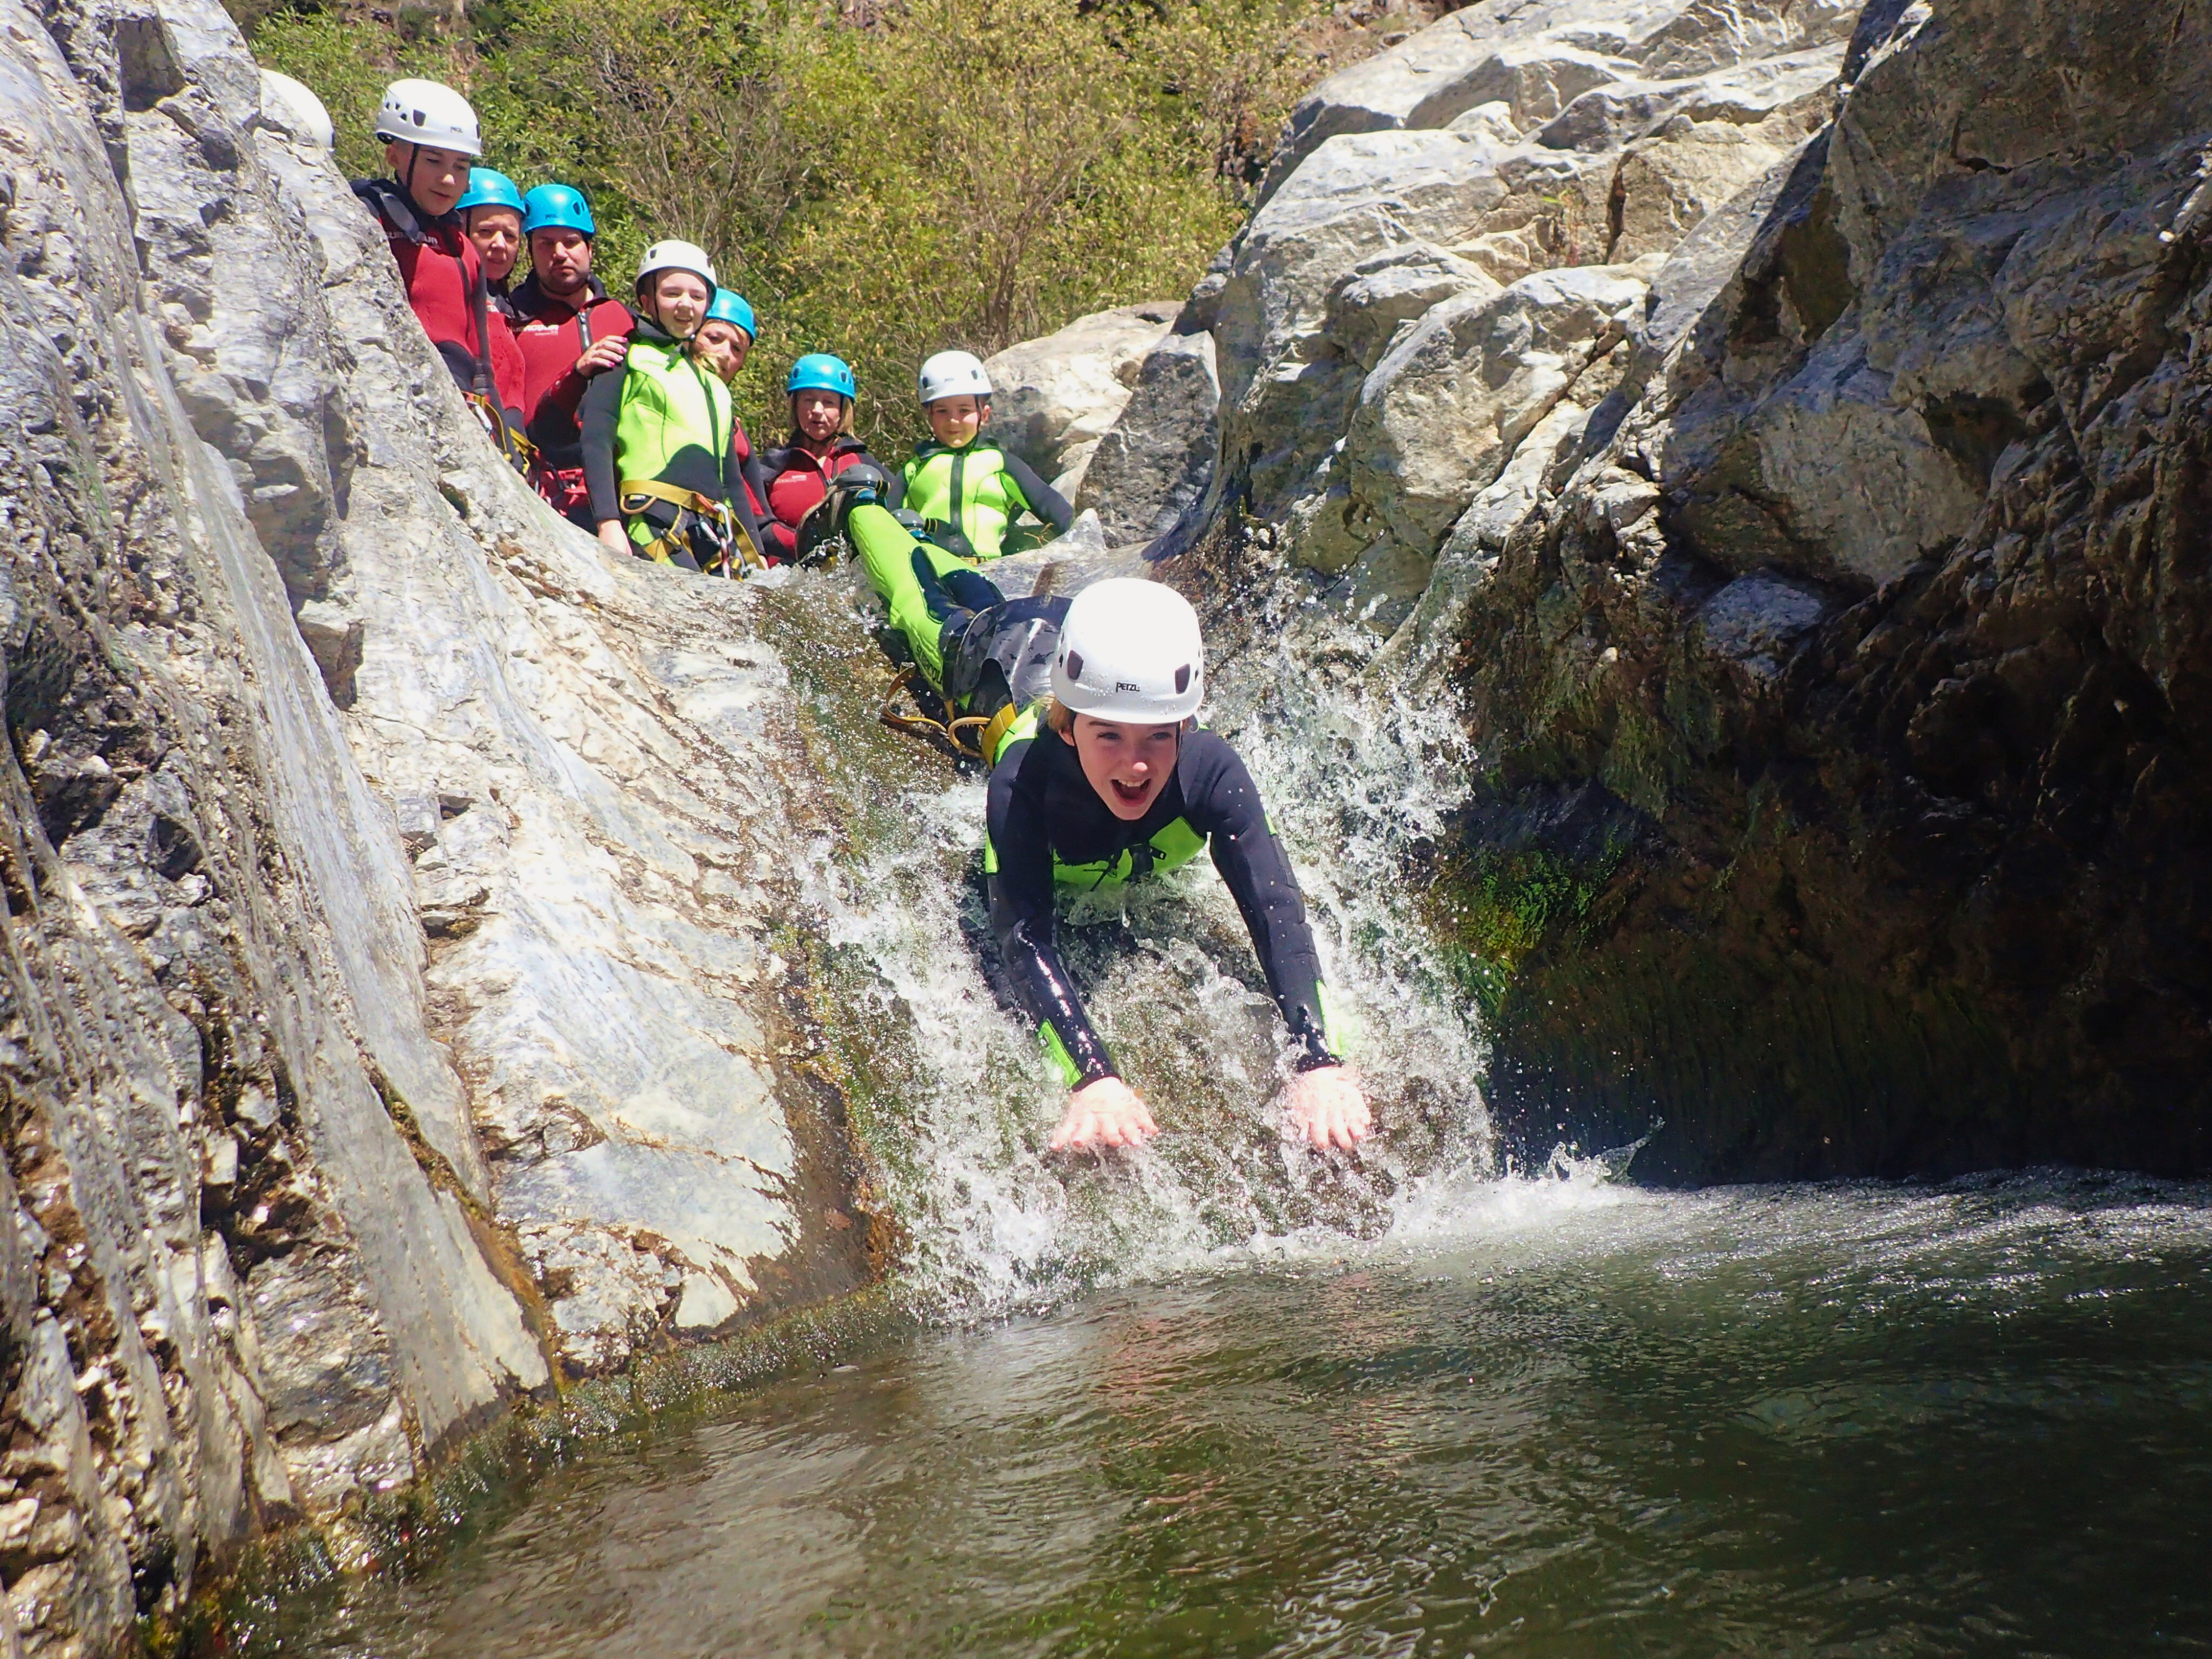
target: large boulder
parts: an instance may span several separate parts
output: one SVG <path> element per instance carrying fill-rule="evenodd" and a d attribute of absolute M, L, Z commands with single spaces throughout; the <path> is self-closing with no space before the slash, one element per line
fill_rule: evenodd
<path fill-rule="evenodd" d="M 1294 110 L 1262 189 L 1270 196 L 1323 143 L 1340 134 L 1443 128 L 1479 106 L 1504 100 L 1521 130 L 1549 121 L 1591 88 L 1622 80 L 1686 81 L 1734 65 L 1845 43 L 1862 9 L 1857 0 L 1759 0 L 1721 8 L 1702 0 L 1650 0 L 1627 5 L 1607 0 L 1478 0 L 1395 46 L 1322 82 Z"/>
<path fill-rule="evenodd" d="M 1261 518 L 1292 526 L 1292 540 L 1330 516 L 1316 501 L 1346 483 L 1334 452 L 1363 398 L 1362 386 L 1398 326 L 1467 289 L 1471 270 L 1503 286 L 1543 270 L 1660 259 L 1717 210 L 1791 155 L 1826 118 L 1855 13 L 1837 3 L 1717 9 L 1687 3 L 1632 9 L 1565 1 L 1533 7 L 1484 2 L 1328 82 L 1302 106 L 1269 178 L 1262 206 L 1232 248 L 1214 306 L 1223 393 L 1222 454 L 1234 459 L 1222 484 Z"/>
<path fill-rule="evenodd" d="M 1176 301 L 1156 301 L 1086 315 L 1050 335 L 1012 345 L 986 361 L 994 389 L 992 434 L 1072 499 L 1093 452 L 1127 403 L 1146 356 L 1174 322 L 1180 307 Z"/>
<path fill-rule="evenodd" d="M 1152 541 L 1170 532 L 1202 497 L 1212 475 L 1218 439 L 1219 386 L 1212 335 L 1170 333 L 1160 338 L 1142 361 L 1127 404 L 1091 456 L 1075 501 L 1079 508 L 1097 508 L 1109 544 Z"/>
<path fill-rule="evenodd" d="M 1636 1167 L 1649 1178 L 1692 1181 L 1941 1170 L 2047 1158 L 2199 1172 L 2212 1165 L 2212 900 L 2197 872 L 2212 823 L 2212 778 L 2194 735 L 2212 716 L 2212 591 L 2202 555 L 2212 236 L 2202 167 L 2212 101 L 2201 73 L 2212 21 L 2188 7 L 2146 20 L 2120 0 L 2027 10 L 1991 0 L 1869 7 L 1837 118 L 1685 234 L 1651 281 L 1617 390 L 1594 410 L 1556 403 L 1445 538 L 1429 587 L 1374 669 L 1391 690 L 1452 688 L 1491 772 L 1453 902 L 1478 939 L 1495 916 L 1553 906 L 1540 941 L 1492 966 L 1490 1104 L 1525 1151 L 1651 1138 Z M 1547 129 L 1573 146 L 1659 119 L 1624 155 L 1652 155 L 1689 108 L 1644 72 L 1582 94 Z M 1823 101 L 1814 70 L 1774 59 L 1762 84 L 1729 70 L 1741 121 L 1690 120 L 1750 132 Z"/>
<path fill-rule="evenodd" d="M 1589 367 L 1623 342 L 1642 311 L 1646 284 L 1629 270 L 1589 266 L 1534 274 L 1492 295 L 1472 292 L 1428 310 L 1368 377 L 1346 441 L 1345 462 L 1352 499 L 1405 545 L 1430 554 L 1475 495 L 1492 483 L 1522 441 L 1555 407 Z"/>

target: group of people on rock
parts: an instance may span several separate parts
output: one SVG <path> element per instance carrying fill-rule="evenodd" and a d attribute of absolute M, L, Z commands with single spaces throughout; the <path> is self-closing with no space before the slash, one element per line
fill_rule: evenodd
<path fill-rule="evenodd" d="M 811 557 L 840 541 L 856 555 L 915 670 L 991 769 L 984 858 L 992 921 L 1009 996 L 1029 1014 L 1072 1091 L 1054 1147 L 1135 1146 L 1157 1131 L 1146 1106 L 1122 1079 L 1090 1020 L 1055 946 L 1055 892 L 1117 885 L 1210 854 L 1243 913 L 1292 1042 L 1286 1098 L 1292 1124 L 1316 1146 L 1350 1149 L 1370 1132 L 1370 1109 L 1332 1038 L 1320 961 L 1295 878 L 1243 761 L 1195 719 L 1206 687 L 1200 628 L 1188 603 L 1164 584 L 1127 578 L 1097 581 L 1071 598 L 1006 598 L 984 572 L 990 562 L 1071 523 L 1069 503 L 986 434 L 993 392 L 985 364 L 967 351 L 940 351 L 921 365 L 918 390 L 932 435 L 895 474 L 879 465 L 854 434 L 854 372 L 827 352 L 799 356 L 786 379 L 792 431 L 781 447 L 753 450 L 729 390 L 758 337 L 755 313 L 693 243 L 666 239 L 646 249 L 628 303 L 611 299 L 592 270 L 596 224 L 584 195 L 558 182 L 520 191 L 506 174 L 475 165 L 483 146 L 473 108 L 452 88 L 410 78 L 386 88 L 375 125 L 391 174 L 352 186 L 383 227 L 415 314 L 495 442 L 553 507 L 615 551 L 723 576 Z"/>
<path fill-rule="evenodd" d="M 474 111 L 460 94 L 433 82 L 403 79 L 386 90 L 376 125 L 392 174 L 353 185 L 383 225 L 416 315 L 497 444 L 556 508 L 616 550 L 729 576 L 799 557 L 822 538 L 801 532 L 839 473 L 872 459 L 852 431 L 857 380 L 844 360 L 823 351 L 800 356 L 786 378 L 792 428 L 781 447 L 755 451 L 729 390 L 758 337 L 757 317 L 744 297 L 722 283 L 707 252 L 681 239 L 654 241 L 640 262 L 628 303 L 611 298 L 592 268 L 597 226 L 583 193 L 556 181 L 523 191 L 504 173 L 476 164 L 483 145 Z M 1063 497 L 981 433 L 991 410 L 984 365 L 967 352 L 945 352 L 925 366 L 920 390 L 933 435 L 888 485 L 888 506 L 952 558 L 994 557 L 1022 513 L 1063 530 L 1073 514 Z M 915 580 L 900 560 L 898 586 L 910 602 Z"/>

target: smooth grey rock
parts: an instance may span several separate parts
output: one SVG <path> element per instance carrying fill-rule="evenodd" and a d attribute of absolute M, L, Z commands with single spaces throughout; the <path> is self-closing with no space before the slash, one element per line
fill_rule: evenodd
<path fill-rule="evenodd" d="M 1171 301 L 1121 307 L 1080 318 L 1051 335 L 1013 345 L 986 361 L 994 389 L 991 434 L 1070 497 L 1081 483 L 1083 467 L 1127 402 L 1144 356 L 1174 323 L 1181 307 Z"/>
<path fill-rule="evenodd" d="M 29 1379 L 0 1509 L 30 1553 L 8 1585 L 24 1653 L 118 1651 L 139 1609 L 177 1612 L 203 1559 L 266 1522 L 335 1519 L 552 1374 L 507 1276 L 531 1270 L 525 1230 L 550 1228 L 584 1256 L 638 1259 L 598 1292 L 624 1345 L 663 1340 L 687 1274 L 750 1308 L 759 1271 L 799 1249 L 796 1141 L 775 1091 L 789 1043 L 785 969 L 766 941 L 793 913 L 795 764 L 781 659 L 757 637 L 776 586 L 679 582 L 634 562 L 608 562 L 495 458 L 400 296 L 387 251 L 303 112 L 270 91 L 214 0 L 0 3 L 0 171 L 12 181 L 0 283 L 0 686 L 21 735 L 0 758 L 0 849 L 24 884 L 0 921 L 13 1193 L 0 1181 L 0 1318 Z M 169 1582 L 131 1583 L 131 1563 L 173 1563 Z"/>

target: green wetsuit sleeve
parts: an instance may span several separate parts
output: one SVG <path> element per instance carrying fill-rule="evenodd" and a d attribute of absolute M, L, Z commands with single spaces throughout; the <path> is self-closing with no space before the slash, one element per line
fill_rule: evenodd
<path fill-rule="evenodd" d="M 888 605 L 892 627 L 902 636 L 914 659 L 932 687 L 943 686 L 943 662 L 939 638 L 942 619 L 933 608 L 915 562 L 919 556 L 933 573 L 969 568 L 954 556 L 912 536 L 884 507 L 861 504 L 852 508 L 847 521 L 847 533 L 872 586 Z"/>

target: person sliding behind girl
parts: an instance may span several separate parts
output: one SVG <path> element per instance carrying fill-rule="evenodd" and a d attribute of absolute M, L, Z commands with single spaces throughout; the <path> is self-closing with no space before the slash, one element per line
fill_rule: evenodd
<path fill-rule="evenodd" d="M 693 350 L 692 343 L 717 298 L 713 264 L 695 244 L 665 240 L 647 248 L 635 279 L 637 323 L 622 366 L 593 377 L 580 408 L 583 459 L 597 533 L 608 549 L 692 568 L 735 573 L 735 564 L 757 557 L 761 532 L 744 473 L 749 453 L 726 385 Z"/>
<path fill-rule="evenodd" d="M 927 359 L 920 375 L 920 393 L 936 441 L 920 448 L 898 476 L 887 481 L 876 466 L 854 465 L 837 476 L 838 498 L 829 511 L 824 529 L 844 535 L 890 613 L 890 623 L 928 687 L 945 692 L 943 641 L 970 614 L 1002 603 L 1003 596 L 976 567 L 1002 555 L 1008 530 L 1024 508 L 1038 513 L 1057 530 L 1065 530 L 1073 517 L 1067 503 L 1021 461 L 977 434 L 990 414 L 990 387 L 984 365 L 969 353 L 948 350 Z M 892 515 L 902 505 L 919 537 Z"/>

